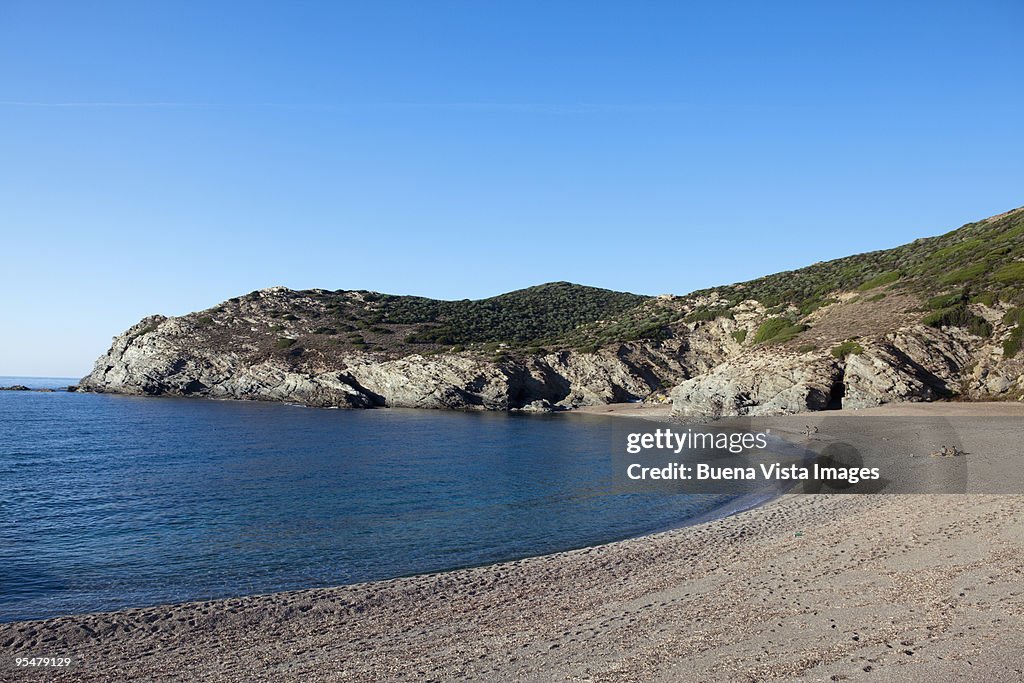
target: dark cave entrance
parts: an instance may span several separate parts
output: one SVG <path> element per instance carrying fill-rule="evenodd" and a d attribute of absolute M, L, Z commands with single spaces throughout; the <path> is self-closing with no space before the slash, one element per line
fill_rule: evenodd
<path fill-rule="evenodd" d="M 830 390 L 828 402 L 826 406 L 826 410 L 840 410 L 843 406 L 843 400 L 845 396 L 845 383 L 844 378 L 841 374 L 833 383 Z"/>

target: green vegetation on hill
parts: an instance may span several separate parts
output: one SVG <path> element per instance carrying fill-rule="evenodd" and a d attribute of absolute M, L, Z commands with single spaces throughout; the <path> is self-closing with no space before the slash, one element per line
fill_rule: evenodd
<path fill-rule="evenodd" d="M 588 326 L 611 326 L 614 339 L 666 337 L 665 320 L 638 312 L 652 298 L 563 282 L 555 282 L 480 300 L 445 301 L 413 296 L 398 296 L 365 291 L 335 291 L 315 290 L 295 293 L 285 289 L 267 299 L 260 291 L 234 299 L 214 311 L 224 316 L 232 306 L 257 303 L 274 322 L 270 331 L 287 332 L 299 339 L 280 339 L 270 347 L 272 351 L 300 354 L 307 348 L 380 351 L 397 355 L 469 350 L 498 357 L 510 347 L 531 354 L 546 352 L 549 342 L 556 348 L 567 346 L 569 338 Z M 612 337 L 582 335 L 574 346 L 601 345 Z M 197 319 L 197 325 L 209 325 L 209 314 Z"/>
<path fill-rule="evenodd" d="M 926 297 L 942 293 L 945 287 L 956 285 L 971 297 L 987 293 L 996 299 L 1012 301 L 1018 297 L 1024 278 L 1024 208 L 973 223 L 940 236 L 920 239 L 897 248 L 866 253 L 815 264 L 798 270 L 774 274 L 747 282 L 713 288 L 693 293 L 698 295 L 716 292 L 726 299 L 728 308 L 745 299 L 755 299 L 770 307 L 792 305 L 805 314 L 822 303 L 827 295 L 836 291 L 868 291 L 884 287 Z"/>
<path fill-rule="evenodd" d="M 996 282 L 1003 283 L 1015 283 L 1024 282 L 1024 263 L 1011 263 L 1003 266 L 994 273 L 993 278 Z"/>
<path fill-rule="evenodd" d="M 784 318 L 771 318 L 762 323 L 755 334 L 754 341 L 755 344 L 764 343 L 782 343 L 787 341 L 806 329 L 806 325 L 796 324 L 789 320 Z"/>
<path fill-rule="evenodd" d="M 648 297 L 561 282 L 532 287 L 481 300 L 443 301 L 410 296 L 366 295 L 367 312 L 374 321 L 385 324 L 420 325 L 419 331 L 409 334 L 405 340 L 410 343 L 466 344 L 498 341 L 522 344 L 559 338 L 588 323 L 607 318 L 613 318 L 645 301 Z"/>
<path fill-rule="evenodd" d="M 1020 350 L 1024 341 L 1024 308 L 1020 307 L 1015 307 L 1007 312 L 1004 316 L 1003 320 L 1004 324 L 1013 326 L 1010 335 L 1003 343 L 1003 351 L 1004 357 L 1009 358 L 1015 357 Z"/>
<path fill-rule="evenodd" d="M 875 288 L 895 282 L 900 279 L 901 275 L 899 271 L 892 271 L 878 275 L 872 278 L 858 286 L 858 291 L 868 291 Z"/>
<path fill-rule="evenodd" d="M 1024 209 L 1019 209 L 931 238 L 920 239 L 901 247 L 851 256 L 741 283 L 702 290 L 683 297 L 649 297 L 560 282 L 532 287 L 485 299 L 449 301 L 357 291 L 263 289 L 193 316 L 197 335 L 235 345 L 243 338 L 261 353 L 300 357 L 307 353 L 340 354 L 354 349 L 397 355 L 466 351 L 492 358 L 574 349 L 587 352 L 635 340 L 655 341 L 674 338 L 683 327 L 719 325 L 739 344 L 783 344 L 798 337 L 799 348 L 810 349 L 838 342 L 833 328 L 831 341 L 803 336 L 804 331 L 819 324 L 814 312 L 842 301 L 855 306 L 855 315 L 885 316 L 914 313 L 922 323 L 937 327 L 956 326 L 982 337 L 993 335 L 993 326 L 978 314 L 977 304 L 1024 307 Z M 1017 321 L 1004 343 L 1004 355 L 1015 356 L 1021 347 L 1024 322 Z M 753 326 L 736 305 L 748 300 L 757 301 L 768 310 Z M 858 352 L 859 345 L 849 341 L 831 350 L 841 357 Z M 860 334 L 857 318 L 845 320 L 843 334 Z M 852 298 L 839 296 L 839 292 L 862 292 Z"/>
<path fill-rule="evenodd" d="M 991 324 L 968 308 L 969 298 L 965 290 L 930 298 L 926 306 L 933 311 L 925 316 L 921 321 L 926 325 L 939 328 L 944 327 L 962 327 L 979 337 L 989 337 L 992 332 Z"/>
<path fill-rule="evenodd" d="M 836 358 L 841 360 L 851 355 L 858 355 L 863 353 L 864 351 L 863 347 L 857 342 L 853 340 L 847 340 L 831 349 L 831 354 Z"/>

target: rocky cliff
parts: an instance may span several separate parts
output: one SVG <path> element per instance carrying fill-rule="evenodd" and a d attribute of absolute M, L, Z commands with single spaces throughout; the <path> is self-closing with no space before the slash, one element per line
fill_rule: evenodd
<path fill-rule="evenodd" d="M 154 316 L 145 319 L 115 339 L 109 351 L 96 362 L 94 371 L 80 382 L 79 391 L 281 401 L 324 407 L 359 408 L 377 406 L 428 408 L 507 410 L 513 409 L 544 410 L 641 399 L 689 374 L 678 340 L 649 343 L 626 343 L 592 352 L 568 350 L 545 354 L 489 356 L 470 351 L 391 356 L 382 352 L 354 350 L 327 356 L 315 349 L 290 345 L 285 353 L 264 355 L 245 342 L 226 347 L 203 342 L 205 331 L 191 315 L 177 318 Z M 256 293 L 258 298 L 296 294 L 277 288 Z M 254 326 L 261 322 L 251 315 L 246 320 Z"/>
<path fill-rule="evenodd" d="M 643 297 L 557 282 L 481 301 L 445 302 L 356 291 L 265 289 L 229 300 L 211 309 L 178 317 L 149 316 L 119 336 L 79 386 L 85 391 L 278 401 L 325 407 L 360 408 L 376 406 L 503 410 L 553 410 L 611 402 L 671 400 L 678 415 L 699 420 L 743 414 L 775 414 L 944 398 L 1019 399 L 1024 393 L 1024 367 L 1018 354 L 1024 325 L 1024 210 L 1017 210 L 899 248 L 819 264 L 800 270 L 682 296 Z"/>

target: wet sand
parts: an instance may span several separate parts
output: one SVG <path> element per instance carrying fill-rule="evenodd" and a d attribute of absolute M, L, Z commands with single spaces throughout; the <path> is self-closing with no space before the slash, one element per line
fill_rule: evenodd
<path fill-rule="evenodd" d="M 859 680 L 882 681 L 1024 681 L 1024 496 L 974 493 L 961 495 L 788 495 L 725 519 L 607 545 L 478 568 L 357 585 L 0 625 L 0 680 L 394 681 L 398 680 L 673 681 Z M 971 456 L 1016 469 L 1023 457 L 1020 428 L 981 431 Z M 14 672 L 8 661 L 16 654 L 73 655 L 77 667 L 61 672 Z M 933 417 L 935 405 L 993 415 L 980 404 L 934 404 L 908 409 Z M 777 427 L 797 429 L 816 414 L 782 418 Z"/>

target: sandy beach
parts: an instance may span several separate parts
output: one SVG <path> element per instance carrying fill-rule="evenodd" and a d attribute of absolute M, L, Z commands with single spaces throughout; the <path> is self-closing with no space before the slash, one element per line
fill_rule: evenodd
<path fill-rule="evenodd" d="M 783 423 L 800 423 L 836 415 L 847 417 L 1017 417 L 1024 418 L 1024 402 L 950 402 L 913 402 L 893 403 L 857 410 L 823 411 L 774 417 L 769 419 Z M 572 413 L 664 420 L 671 416 L 672 404 L 624 403 L 614 403 L 603 405 L 578 408 Z"/>
<path fill-rule="evenodd" d="M 265 681 L 531 680 L 616 681 L 937 681 L 1020 681 L 1024 672 L 1024 496 L 971 493 L 962 495 L 787 495 L 731 517 L 635 539 L 491 566 L 356 585 L 0 625 L 0 679 L 90 681 L 154 680 Z M 990 429 L 973 436 L 972 456 L 993 468 L 1016 466 L 1021 456 L 1020 429 Z M 930 416 L 953 410 L 959 417 L 1024 415 L 1020 404 L 944 404 L 882 407 L 877 413 Z M 74 656 L 77 665 L 66 671 L 13 670 L 11 657 L 29 655 Z M 779 418 L 778 426 L 796 429 L 818 414 Z M 636 417 L 644 408 L 622 410 Z"/>

